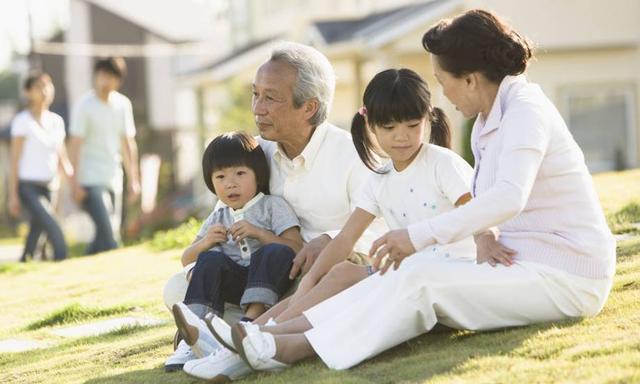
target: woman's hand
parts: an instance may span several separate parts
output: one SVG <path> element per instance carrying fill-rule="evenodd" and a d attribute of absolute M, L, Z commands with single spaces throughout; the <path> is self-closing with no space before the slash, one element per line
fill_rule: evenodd
<path fill-rule="evenodd" d="M 373 243 L 369 253 L 369 257 L 373 258 L 373 265 L 376 270 L 379 270 L 382 276 L 392 264 L 396 271 L 405 258 L 415 253 L 416 251 L 409 237 L 408 230 L 403 229 L 401 230 L 393 230 L 388 232 Z M 379 268 L 385 255 L 387 257 L 383 266 Z"/>
<path fill-rule="evenodd" d="M 12 217 L 18 218 L 20 215 L 21 211 L 21 207 L 20 202 L 18 197 L 12 194 L 9 198 L 8 204 L 9 212 Z"/>
<path fill-rule="evenodd" d="M 498 237 L 494 232 L 487 230 L 474 236 L 477 250 L 477 263 L 480 264 L 487 262 L 494 267 L 498 264 L 502 264 L 509 267 L 513 262 L 513 258 L 517 253 L 516 251 L 508 248 L 499 243 L 497 237 Z"/>

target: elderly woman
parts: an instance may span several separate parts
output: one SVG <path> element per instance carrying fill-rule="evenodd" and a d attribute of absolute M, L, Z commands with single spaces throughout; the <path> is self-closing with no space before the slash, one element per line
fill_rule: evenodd
<path fill-rule="evenodd" d="M 476 160 L 472 192 L 475 198 L 464 206 L 408 228 L 389 232 L 374 243 L 372 252 L 381 268 L 380 272 L 305 312 L 302 316 L 272 327 L 239 324 L 233 329 L 234 343 L 244 359 L 256 370 L 280 370 L 297 361 L 316 354 L 332 369 L 347 369 L 385 350 L 430 330 L 438 322 L 457 329 L 484 330 L 595 315 L 601 310 L 609 293 L 615 266 L 615 243 L 607 226 L 580 149 L 576 144 L 559 113 L 537 85 L 528 82 L 523 73 L 532 54 L 528 41 L 489 11 L 472 10 L 453 19 L 441 21 L 424 34 L 423 46 L 431 54 L 435 75 L 442 86 L 446 97 L 468 118 L 476 117 L 472 137 L 472 146 Z M 478 248 L 478 264 L 462 263 L 448 258 L 426 257 L 422 251 L 436 244 L 444 244 L 459 240 L 471 234 L 475 235 Z M 384 274 L 392 264 L 396 270 Z"/>

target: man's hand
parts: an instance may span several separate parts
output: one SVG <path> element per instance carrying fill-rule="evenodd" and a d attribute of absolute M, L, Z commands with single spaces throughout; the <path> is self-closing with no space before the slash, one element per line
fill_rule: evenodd
<path fill-rule="evenodd" d="M 313 239 L 303 247 L 303 248 L 296 256 L 293 261 L 293 265 L 291 269 L 289 278 L 293 280 L 300 273 L 303 275 L 307 273 L 321 252 L 332 239 L 327 235 L 323 234 Z"/>
<path fill-rule="evenodd" d="M 141 194 L 141 186 L 139 182 L 140 181 L 133 181 L 129 183 L 129 184 L 127 200 L 129 204 L 132 204 L 136 202 L 139 198 Z"/>

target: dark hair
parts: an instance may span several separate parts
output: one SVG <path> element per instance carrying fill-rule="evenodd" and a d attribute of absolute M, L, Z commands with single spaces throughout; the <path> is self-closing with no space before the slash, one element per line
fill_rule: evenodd
<path fill-rule="evenodd" d="M 125 77 L 127 72 L 127 68 L 125 60 L 121 57 L 109 57 L 98 60 L 95 64 L 94 67 L 94 74 L 100 71 L 103 71 L 111 74 L 115 76 L 121 80 Z"/>
<path fill-rule="evenodd" d="M 205 183 L 210 191 L 216 195 L 216 192 L 211 177 L 214 172 L 223 168 L 237 166 L 245 166 L 251 168 L 254 172 L 256 176 L 257 186 L 258 191 L 269 195 L 269 169 L 265 154 L 255 139 L 255 138 L 244 132 L 229 132 L 221 135 L 212 140 L 205 150 L 202 161 L 203 176 Z"/>
<path fill-rule="evenodd" d="M 437 56 L 439 65 L 446 71 L 457 77 L 477 71 L 483 73 L 490 82 L 500 83 L 505 76 L 522 74 L 525 70 L 528 62 L 533 56 L 533 49 L 530 41 L 518 33 L 493 13 L 479 9 L 474 9 L 452 19 L 443 20 L 428 30 L 423 36 L 422 43 L 425 50 Z"/>
<path fill-rule="evenodd" d="M 31 71 L 27 76 L 24 81 L 23 85 L 23 89 L 26 91 L 30 90 L 38 80 L 45 78 L 51 79 L 50 75 L 44 72 L 40 71 Z"/>
<path fill-rule="evenodd" d="M 388 69 L 377 74 L 366 87 L 363 97 L 363 105 L 366 109 L 366 115 L 369 127 L 380 126 L 394 122 L 400 122 L 428 117 L 431 124 L 430 143 L 449 148 L 451 144 L 450 124 L 442 109 L 431 107 L 431 95 L 427 84 L 415 71 L 404 69 Z M 365 120 L 363 115 L 356 113 L 352 120 L 351 131 L 354 144 L 360 158 L 367 167 L 377 173 L 382 173 L 376 160 L 376 156 L 383 156 L 382 152 L 372 139 L 371 134 L 366 128 Z"/>

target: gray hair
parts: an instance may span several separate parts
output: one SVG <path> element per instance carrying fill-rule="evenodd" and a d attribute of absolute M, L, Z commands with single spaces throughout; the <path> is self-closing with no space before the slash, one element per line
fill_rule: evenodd
<path fill-rule="evenodd" d="M 335 74 L 332 66 L 327 58 L 320 52 L 314 48 L 307 45 L 289 42 L 278 44 L 271 52 L 271 61 L 280 61 L 285 62 L 297 69 L 297 80 L 293 92 L 293 103 L 296 108 L 301 107 L 307 100 L 316 99 L 319 105 L 318 109 L 314 115 L 310 118 L 309 123 L 314 127 L 319 125 L 326 120 L 332 103 L 335 89 Z"/>

